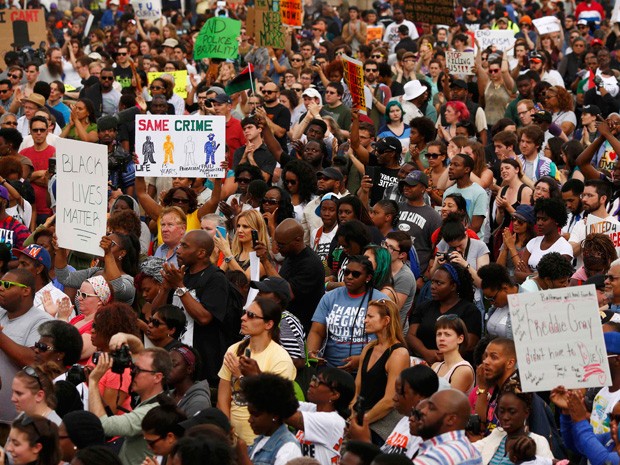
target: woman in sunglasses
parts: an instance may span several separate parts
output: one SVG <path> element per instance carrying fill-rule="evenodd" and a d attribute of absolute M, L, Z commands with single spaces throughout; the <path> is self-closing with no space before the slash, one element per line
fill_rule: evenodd
<path fill-rule="evenodd" d="M 34 345 L 34 363 L 37 365 L 52 364 L 56 369 L 62 373 L 69 367 L 76 363 L 80 360 L 83 344 L 82 338 L 78 330 L 74 326 L 62 321 L 56 320 L 51 320 L 41 324 L 37 329 L 40 336 L 38 341 Z"/>
<path fill-rule="evenodd" d="M 485 103 L 485 112 L 489 128 L 503 118 L 507 106 L 512 100 L 511 92 L 514 85 L 514 81 L 510 73 L 507 54 L 488 61 L 488 67 L 484 68 L 480 57 L 481 51 L 479 46 L 476 61 L 476 69 L 478 77 L 478 91 L 482 99 Z"/>
<path fill-rule="evenodd" d="M 11 428 L 6 447 L 6 452 L 11 456 L 13 465 L 57 465 L 60 461 L 60 455 L 58 431 L 57 425 L 45 418 L 40 416 L 22 417 L 14 421 Z"/>
<path fill-rule="evenodd" d="M 267 191 L 261 202 L 260 211 L 267 225 L 270 238 L 274 238 L 276 227 L 284 220 L 288 218 L 295 218 L 295 213 L 291 201 L 290 195 L 284 190 L 279 187 L 274 186 Z"/>
<path fill-rule="evenodd" d="M 248 422 L 250 415 L 248 411 L 247 402 L 241 390 L 241 380 L 244 376 L 248 376 L 266 372 L 277 374 L 287 379 L 294 380 L 296 376 L 296 369 L 290 356 L 283 347 L 279 345 L 279 326 L 282 313 L 281 306 L 274 300 L 258 297 L 244 312 L 241 318 L 241 333 L 246 339 L 229 347 L 226 353 L 222 367 L 218 375 L 220 379 L 218 392 L 217 407 L 229 417 L 232 425 L 238 434 L 246 443 L 251 444 L 256 436 Z"/>
<path fill-rule="evenodd" d="M 181 345 L 180 338 L 185 331 L 187 321 L 184 313 L 182 309 L 174 305 L 165 305 L 158 308 L 154 313 L 147 321 L 147 330 L 145 335 L 155 347 L 159 347 L 169 351 Z"/>
<path fill-rule="evenodd" d="M 12 394 L 11 399 L 18 414 L 18 418 L 37 416 L 43 417 L 58 425 L 62 422 L 61 417 L 53 410 L 56 406 L 56 398 L 54 388 L 54 384 L 51 377 L 38 367 L 26 366 L 15 374 L 12 383 Z"/>

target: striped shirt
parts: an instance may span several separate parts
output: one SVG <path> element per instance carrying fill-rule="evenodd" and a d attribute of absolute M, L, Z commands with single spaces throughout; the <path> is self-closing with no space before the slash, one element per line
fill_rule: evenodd
<path fill-rule="evenodd" d="M 473 446 L 466 436 L 464 430 L 458 430 L 445 433 L 425 441 L 420 445 L 420 452 L 412 463 L 416 465 L 429 465 L 433 464 L 446 465 L 482 465 L 482 459 L 480 454 Z"/>

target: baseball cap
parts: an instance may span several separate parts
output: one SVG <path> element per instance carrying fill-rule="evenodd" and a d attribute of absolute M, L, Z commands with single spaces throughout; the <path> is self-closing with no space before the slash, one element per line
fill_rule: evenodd
<path fill-rule="evenodd" d="M 315 214 L 319 217 L 320 217 L 322 203 L 327 200 L 334 200 L 336 203 L 340 197 L 337 193 L 330 192 L 323 195 L 319 204 L 316 208 L 315 210 Z"/>
<path fill-rule="evenodd" d="M 519 24 L 532 24 L 532 20 L 530 16 L 526 15 L 525 15 L 520 19 Z"/>
<path fill-rule="evenodd" d="M 179 43 L 176 39 L 170 38 L 169 38 L 165 40 L 162 45 L 164 47 L 169 47 L 173 48 L 177 46 Z"/>
<path fill-rule="evenodd" d="M 212 424 L 221 428 L 228 434 L 231 430 L 231 426 L 229 421 L 225 414 L 216 408 L 210 407 L 198 412 L 193 416 L 179 423 L 180 426 L 186 431 L 194 426 L 206 424 Z"/>
<path fill-rule="evenodd" d="M 620 333 L 616 332 L 604 332 L 604 338 L 606 349 L 607 354 L 620 354 Z"/>
<path fill-rule="evenodd" d="M 464 80 L 460 79 L 455 79 L 450 83 L 450 87 L 456 87 L 464 89 L 468 89 L 468 85 L 467 84 Z"/>
<path fill-rule="evenodd" d="M 584 105 L 582 108 L 582 114 L 590 114 L 594 116 L 597 116 L 602 114 L 602 112 L 600 108 L 596 105 Z"/>
<path fill-rule="evenodd" d="M 604 45 L 602 40 L 600 39 L 593 39 L 590 45 L 593 46 L 597 45 L 602 46 Z"/>
<path fill-rule="evenodd" d="M 536 219 L 534 209 L 535 208 L 529 205 L 525 205 L 521 204 L 515 210 L 512 216 L 520 220 L 532 225 L 536 223 Z"/>
<path fill-rule="evenodd" d="M 334 167 L 328 167 L 318 172 L 317 173 L 318 176 L 320 174 L 330 179 L 341 181 L 344 179 L 342 172 L 338 169 Z"/>
<path fill-rule="evenodd" d="M 224 89 L 218 86 L 212 86 L 208 88 L 207 93 L 216 93 L 217 95 L 224 94 L 226 93 Z"/>
<path fill-rule="evenodd" d="M 35 244 L 32 244 L 24 249 L 20 250 L 13 250 L 14 254 L 22 254 L 36 261 L 41 264 L 49 271 L 51 267 L 51 257 L 46 249 L 39 245 Z"/>
<path fill-rule="evenodd" d="M 398 183 L 399 191 L 402 191 L 402 189 L 405 184 L 411 186 L 415 186 L 419 184 L 423 184 L 424 186 L 428 187 L 428 179 L 427 175 L 423 172 L 418 170 L 414 170 L 408 174 L 406 178 Z"/>
<path fill-rule="evenodd" d="M 250 287 L 258 290 L 264 292 L 270 293 L 272 292 L 284 296 L 287 300 L 291 300 L 291 292 L 289 283 L 285 279 L 278 277 L 268 277 L 261 281 L 250 281 Z"/>
<path fill-rule="evenodd" d="M 0 198 L 4 199 L 8 202 L 9 200 L 9 196 L 8 191 L 5 187 L 1 186 L 0 187 Z"/>
<path fill-rule="evenodd" d="M 580 19 L 579 21 L 578 19 L 577 25 L 586 25 L 586 26 L 588 25 L 588 21 L 584 19 Z"/>
<path fill-rule="evenodd" d="M 552 116 L 550 112 L 544 110 L 540 110 L 540 111 L 535 112 L 532 117 L 537 122 L 551 123 L 552 121 Z"/>
<path fill-rule="evenodd" d="M 212 102 L 223 104 L 226 103 L 231 104 L 232 102 L 231 97 L 225 94 L 218 94 L 214 98 L 208 99 Z"/>
<path fill-rule="evenodd" d="M 302 96 L 307 96 L 311 98 L 317 98 L 321 99 L 321 95 L 320 94 L 316 89 L 312 88 L 307 88 L 302 94 Z"/>
<path fill-rule="evenodd" d="M 402 145 L 399 139 L 394 137 L 390 136 L 388 137 L 382 138 L 378 140 L 374 143 L 375 150 L 379 153 L 383 153 L 389 151 L 394 151 L 399 154 L 402 152 Z"/>

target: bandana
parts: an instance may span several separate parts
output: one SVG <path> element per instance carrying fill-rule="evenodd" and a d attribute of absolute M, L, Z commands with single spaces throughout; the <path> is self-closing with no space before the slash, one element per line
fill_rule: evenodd
<path fill-rule="evenodd" d="M 196 363 L 196 358 L 194 354 L 189 348 L 182 346 L 172 349 L 177 352 L 181 355 L 185 362 L 188 366 L 192 366 Z"/>
<path fill-rule="evenodd" d="M 100 299 L 104 305 L 110 302 L 111 298 L 111 290 L 108 283 L 103 276 L 98 275 L 87 279 L 86 281 L 92 285 L 95 293 Z"/>

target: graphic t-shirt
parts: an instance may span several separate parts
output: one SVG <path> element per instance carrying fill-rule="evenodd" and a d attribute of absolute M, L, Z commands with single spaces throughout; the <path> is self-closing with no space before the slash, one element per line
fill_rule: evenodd
<path fill-rule="evenodd" d="M 433 232 L 441 226 L 441 215 L 431 207 L 427 205 L 421 206 L 412 206 L 407 202 L 399 203 L 399 208 L 400 212 L 398 224 L 398 229 L 407 233 L 411 236 L 414 247 L 417 253 L 421 272 L 425 272 L 428 266 L 431 256 L 433 247 L 432 238 Z"/>
<path fill-rule="evenodd" d="M 24 241 L 29 237 L 30 233 L 29 229 L 23 224 L 12 217 L 9 216 L 0 222 L 0 242 L 4 243 L 11 246 L 11 248 L 22 249 Z"/>
<path fill-rule="evenodd" d="M 301 411 L 304 421 L 304 431 L 297 431 L 296 438 L 300 443 L 303 456 L 315 458 L 323 465 L 338 463 L 340 456 L 340 451 L 343 440 L 346 421 L 336 412 L 317 412 L 315 403 L 300 402 L 299 410 Z"/>
<path fill-rule="evenodd" d="M 610 427 L 608 415 L 612 410 L 615 405 L 620 399 L 620 389 L 614 392 L 610 392 L 608 387 L 603 387 L 596 395 L 593 402 L 590 420 L 594 434 L 600 434 L 610 432 Z"/>
<path fill-rule="evenodd" d="M 386 440 L 385 444 L 381 448 L 381 452 L 385 454 L 393 454 L 406 455 L 409 459 L 413 459 L 414 454 L 418 451 L 420 445 L 423 441 L 420 437 L 411 435 L 409 428 L 409 417 L 405 416 L 398 422 Z"/>
<path fill-rule="evenodd" d="M 330 232 L 326 232 L 322 231 L 322 227 L 312 230 L 310 240 L 310 244 L 315 253 L 319 256 L 324 266 L 327 274 L 328 269 L 327 260 L 332 242 L 339 227 L 335 226 Z M 319 231 L 321 232 L 319 236 Z"/>

